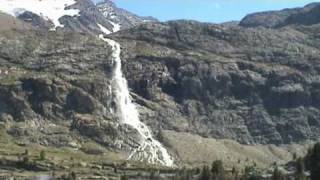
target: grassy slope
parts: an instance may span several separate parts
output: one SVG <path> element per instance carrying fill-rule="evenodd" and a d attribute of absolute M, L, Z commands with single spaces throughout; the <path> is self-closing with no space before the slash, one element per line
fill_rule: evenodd
<path fill-rule="evenodd" d="M 234 165 L 239 168 L 243 168 L 246 166 L 250 166 L 256 164 L 257 166 L 262 168 L 269 167 L 275 162 L 279 164 L 285 163 L 291 160 L 294 152 L 299 156 L 305 155 L 310 144 L 300 145 L 297 144 L 280 147 L 273 145 L 242 145 L 234 141 L 230 140 L 220 140 L 204 138 L 196 135 L 192 135 L 187 133 L 178 133 L 171 131 L 163 131 L 163 137 L 168 145 L 180 158 L 182 163 L 191 164 L 203 164 L 210 163 L 215 160 L 222 160 L 227 166 L 231 167 Z"/>

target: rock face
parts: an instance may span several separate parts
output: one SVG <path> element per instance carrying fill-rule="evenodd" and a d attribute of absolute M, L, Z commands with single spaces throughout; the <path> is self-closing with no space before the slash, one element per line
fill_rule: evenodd
<path fill-rule="evenodd" d="M 281 11 L 273 11 L 257 13 L 251 14 L 247 16 L 240 22 L 240 26 L 247 27 L 255 27 L 260 26 L 268 28 L 273 28 L 282 27 L 287 25 L 296 24 L 308 25 L 315 24 L 320 22 L 320 3 L 313 3 L 301 8 L 289 9 L 285 9 Z"/>
<path fill-rule="evenodd" d="M 141 17 L 134 14 L 123 9 L 119 8 L 117 8 L 113 1 L 108 0 L 104 0 L 104 1 L 97 4 L 97 6 L 99 10 L 104 16 L 108 20 L 117 24 L 121 24 L 122 29 L 126 29 L 143 23 L 148 22 L 154 22 L 158 21 L 154 18 L 152 17 Z"/>
<path fill-rule="evenodd" d="M 26 142 L 31 142 L 46 145 L 53 145 L 58 147 L 65 146 L 70 146 L 74 147 L 75 142 L 80 144 L 83 139 L 78 133 L 86 137 L 88 136 L 100 143 L 112 147 L 115 140 L 111 137 L 117 137 L 115 131 L 117 118 L 109 111 L 113 106 L 112 92 L 108 90 L 111 84 L 110 80 L 113 64 L 110 58 L 111 49 L 103 42 L 96 38 L 89 35 L 79 34 L 73 32 L 67 33 L 61 33 L 42 31 L 25 31 L 9 31 L 1 32 L 0 49 L 0 121 L 7 124 L 7 129 L 9 134 Z"/>
<path fill-rule="evenodd" d="M 180 132 L 190 132 L 206 137 L 233 139 L 245 144 L 261 143 L 266 144 L 270 143 L 281 144 L 303 141 L 307 139 L 318 139 L 320 134 L 319 107 L 319 65 L 317 60 L 319 56 L 319 46 L 317 42 L 317 29 L 320 25 L 285 27 L 281 29 L 269 29 L 261 28 L 249 29 L 238 26 L 229 26 L 206 24 L 190 21 L 175 21 L 175 22 L 147 24 L 112 35 L 121 41 L 126 50 L 124 54 L 126 74 L 130 85 L 138 97 L 138 101 L 141 106 L 142 117 L 156 130 L 161 129 L 168 129 Z"/>
<path fill-rule="evenodd" d="M 77 9 L 80 11 L 79 16 L 75 17 L 66 16 L 60 19 L 60 21 L 66 26 L 62 29 L 71 31 L 69 30 L 76 32 L 89 33 L 94 34 L 94 35 L 103 33 L 100 28 L 99 25 L 104 27 L 110 31 L 112 32 L 113 26 L 99 11 L 99 10 L 91 0 L 77 0 L 76 4 L 73 5 L 67 8 L 73 9 Z"/>

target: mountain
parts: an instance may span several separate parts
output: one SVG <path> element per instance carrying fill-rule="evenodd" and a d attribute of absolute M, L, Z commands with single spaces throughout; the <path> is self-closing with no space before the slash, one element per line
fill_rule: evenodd
<path fill-rule="evenodd" d="M 288 144 L 309 139 L 317 140 L 319 136 L 319 119 L 318 66 L 319 45 L 317 41 L 317 29 L 320 25 L 287 27 L 282 29 L 267 29 L 263 28 L 249 29 L 238 26 L 228 26 L 200 23 L 192 21 L 172 21 L 174 22 L 146 24 L 126 30 L 113 35 L 123 46 L 126 63 L 124 70 L 130 86 L 139 97 L 139 101 L 147 106 L 141 110 L 142 116 L 149 124 L 155 131 L 159 128 L 191 133 L 200 135 L 204 137 L 232 139 L 245 144 Z"/>
<path fill-rule="evenodd" d="M 281 19 L 281 26 L 244 25 L 252 15 L 237 23 L 212 24 L 186 20 L 162 22 L 142 18 L 120 9 L 116 9 L 112 2 L 106 1 L 96 6 L 90 1 L 82 0 L 50 6 L 50 1 L 44 0 L 32 3 L 45 3 L 40 6 L 31 7 L 18 1 L 11 1 L 0 9 L 9 14 L 0 14 L 0 23 L 8 26 L 0 26 L 0 141 L 1 151 L 0 168 L 9 169 L 7 174 L 28 170 L 50 172 L 55 169 L 59 174 L 74 171 L 85 179 L 93 178 L 92 175 L 118 177 L 128 172 L 134 177 L 138 176 L 136 171 L 143 171 L 142 176 L 147 177 L 150 170 L 148 163 L 153 164 L 158 168 L 188 165 L 192 167 L 210 163 L 214 160 L 223 160 L 229 168 L 235 166 L 240 169 L 254 164 L 262 168 L 268 168 L 275 162 L 283 164 L 291 160 L 294 154 L 302 155 L 306 153 L 309 143 L 319 140 L 320 134 L 320 70 L 319 61 L 320 48 L 318 32 L 320 25 L 317 21 L 308 21 L 302 20 L 308 13 L 317 18 L 316 4 L 312 4 L 301 9 L 294 9 L 290 17 L 277 12 L 266 13 Z M 32 160 L 21 164 L 19 155 L 26 150 Z M 39 161 L 38 156 L 41 151 L 49 152 L 45 161 Z M 170 169 L 159 171 L 165 179 L 172 175 Z"/>
<path fill-rule="evenodd" d="M 255 27 L 260 26 L 270 28 L 274 28 L 281 27 L 293 24 L 309 25 L 316 24 L 320 22 L 319 17 L 320 17 L 319 13 L 320 9 L 320 3 L 311 3 L 302 8 L 286 9 L 279 11 L 272 11 L 256 13 L 248 15 L 240 22 L 240 26 L 249 27 Z"/>
<path fill-rule="evenodd" d="M 4 0 L 3 4 L 0 8 L 2 11 L 18 17 L 20 19 L 38 28 L 68 30 L 78 32 L 82 32 L 96 34 L 102 34 L 107 31 L 107 32 L 111 33 L 121 28 L 129 28 L 145 22 L 154 22 L 158 20 L 151 17 L 140 17 L 123 9 L 117 8 L 115 4 L 111 1 L 107 0 L 98 4 L 97 6 L 90 0 L 66 0 L 62 1 L 52 0 L 33 0 L 27 2 L 14 0 L 12 1 L 8 0 Z"/>
<path fill-rule="evenodd" d="M 40 28 L 53 30 L 56 29 L 95 34 L 102 34 L 107 31 L 111 33 L 120 28 L 128 28 L 146 22 L 156 21 L 156 19 L 149 17 L 140 17 L 134 14 L 119 8 L 117 8 L 113 2 L 107 0 L 98 4 L 98 7 L 90 0 L 67 0 L 63 1 L 51 0 L 32 0 L 26 4 L 24 1 L 12 0 L 4 0 L 0 10 L 9 14 L 15 16 L 24 21 L 27 22 L 33 26 Z M 119 23 L 120 27 L 116 27 Z"/>
<path fill-rule="evenodd" d="M 104 1 L 97 4 L 97 6 L 100 12 L 103 13 L 104 17 L 113 22 L 114 23 L 121 24 L 122 28 L 126 29 L 146 22 L 154 22 L 158 21 L 154 18 L 152 17 L 141 17 L 134 14 L 123 9 L 119 8 L 117 8 L 115 4 L 110 0 L 104 0 Z"/>
<path fill-rule="evenodd" d="M 67 29 L 79 32 L 84 32 L 97 33 L 101 32 L 101 31 L 98 25 L 99 24 L 105 27 L 110 30 L 112 29 L 112 24 L 105 19 L 95 6 L 92 1 L 88 0 L 77 0 L 79 1 L 71 0 L 62 1 L 52 0 L 32 0 L 27 3 L 24 1 L 12 0 L 14 1 L 7 0 L 3 0 L 0 10 L 11 15 L 15 16 L 24 21 L 36 27 L 44 29 L 49 29 L 54 30 L 63 28 L 63 30 Z"/>

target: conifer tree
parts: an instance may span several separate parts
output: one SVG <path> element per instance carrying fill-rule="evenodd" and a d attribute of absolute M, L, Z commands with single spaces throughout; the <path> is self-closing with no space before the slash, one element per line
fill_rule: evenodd
<path fill-rule="evenodd" d="M 306 178 L 304 174 L 305 168 L 304 162 L 302 158 L 298 158 L 296 162 L 296 169 L 295 176 L 295 180 L 306 180 Z"/>
<path fill-rule="evenodd" d="M 314 149 L 313 147 L 312 153 L 310 157 L 310 164 L 311 176 L 311 180 L 319 180 L 320 178 L 320 143 L 316 143 L 318 144 L 315 144 Z"/>
<path fill-rule="evenodd" d="M 281 172 L 278 167 L 276 167 L 273 172 L 272 180 L 283 180 L 283 176 Z"/>
<path fill-rule="evenodd" d="M 201 173 L 199 180 L 211 180 L 211 174 L 208 166 L 204 166 Z"/>

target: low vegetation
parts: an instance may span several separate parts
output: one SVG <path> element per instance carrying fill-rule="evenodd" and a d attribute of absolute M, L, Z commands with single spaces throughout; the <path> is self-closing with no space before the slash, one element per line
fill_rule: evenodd
<path fill-rule="evenodd" d="M 102 158 L 89 158 L 93 156 L 91 155 L 73 153 L 68 153 L 68 151 L 50 150 L 50 148 L 43 148 L 39 147 L 35 148 L 14 145 L 10 146 L 16 151 L 7 151 L 1 148 L 0 157 L 0 178 L 13 176 L 21 179 L 45 174 L 64 180 L 73 180 L 81 178 L 103 178 L 107 177 L 111 179 L 120 180 L 125 180 L 129 179 L 138 180 L 162 180 L 166 179 L 177 180 L 288 180 L 318 180 L 320 176 L 320 142 L 310 149 L 305 157 L 296 157 L 289 163 L 285 165 L 279 165 L 275 163 L 272 167 L 265 169 L 261 169 L 254 164 L 240 169 L 235 166 L 231 168 L 227 167 L 221 160 L 214 161 L 211 165 L 204 165 L 201 167 L 187 167 L 176 169 L 166 168 L 154 166 L 148 166 L 141 164 L 132 162 L 116 161 L 112 162 Z"/>

